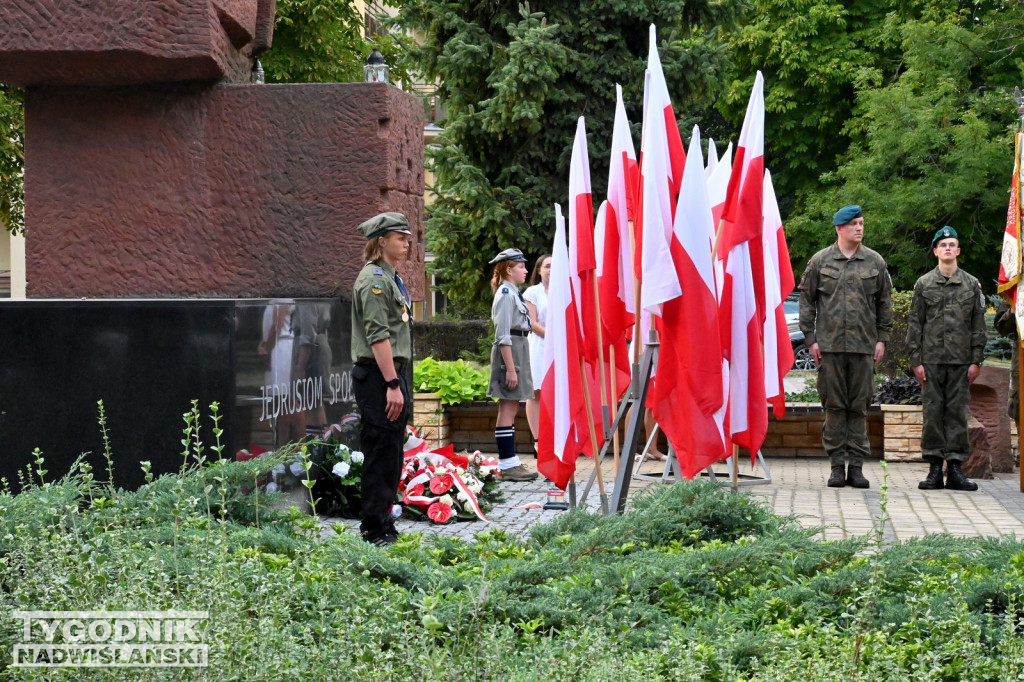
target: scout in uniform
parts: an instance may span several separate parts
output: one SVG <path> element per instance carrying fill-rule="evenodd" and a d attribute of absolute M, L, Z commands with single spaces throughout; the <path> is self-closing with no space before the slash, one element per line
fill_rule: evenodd
<path fill-rule="evenodd" d="M 958 266 L 959 244 L 956 230 L 947 226 L 936 232 L 932 241 L 933 254 L 938 258 L 938 266 L 915 282 L 908 321 L 907 344 L 915 376 L 922 385 L 923 425 L 921 444 L 923 457 L 930 465 L 928 477 L 918 485 L 923 490 L 943 489 L 974 491 L 979 487 L 962 473 L 961 464 L 969 458 L 968 420 L 969 386 L 978 376 L 983 359 L 986 340 L 985 323 L 985 300 L 978 280 Z M 943 479 L 943 462 L 947 468 L 945 485 Z"/>
<path fill-rule="evenodd" d="M 825 415 L 823 430 L 823 446 L 831 462 L 831 475 L 826 484 L 830 487 L 870 488 L 862 470 L 863 462 L 870 452 L 866 423 L 866 414 L 872 398 L 874 367 L 883 357 L 892 327 L 891 281 L 883 257 L 862 244 L 864 225 L 861 207 L 853 205 L 842 208 L 832 216 L 838 242 L 814 254 L 809 261 L 800 284 L 799 324 L 812 357 L 819 366 L 818 389 Z"/>
<path fill-rule="evenodd" d="M 363 223 L 357 228 L 368 240 L 363 252 L 366 263 L 357 277 L 353 288 L 351 338 L 353 388 L 361 422 L 361 446 L 365 457 L 361 482 L 362 509 L 360 530 L 364 539 L 381 546 L 394 542 L 398 535 L 389 511 L 395 501 L 403 463 L 403 450 L 406 427 L 413 406 L 405 371 L 412 358 L 410 323 L 411 303 L 407 289 L 395 268 L 409 254 L 411 234 L 406 217 L 400 213 L 386 211 Z"/>
<path fill-rule="evenodd" d="M 495 430 L 495 437 L 499 458 L 499 468 L 503 481 L 529 481 L 538 478 L 538 473 L 527 469 L 521 462 L 515 452 L 515 419 L 520 402 L 533 397 L 534 391 L 530 361 L 528 339 L 531 327 L 528 309 L 518 287 L 525 282 L 527 274 L 526 259 L 520 250 L 509 248 L 499 253 L 490 263 L 495 266 L 491 284 L 494 295 L 492 306 L 492 319 L 495 330 L 495 339 L 490 358 L 491 373 L 487 395 L 500 400 Z"/>

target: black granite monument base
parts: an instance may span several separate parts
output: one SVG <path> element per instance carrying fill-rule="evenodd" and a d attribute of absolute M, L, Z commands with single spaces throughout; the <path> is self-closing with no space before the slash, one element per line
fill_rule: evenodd
<path fill-rule="evenodd" d="M 198 400 L 206 457 L 215 457 L 210 404 L 220 405 L 223 457 L 234 457 L 240 449 L 258 447 L 270 449 L 301 437 L 307 429 L 335 423 L 356 412 L 351 387 L 349 343 L 350 303 L 336 299 L 186 300 L 34 300 L 0 303 L 0 473 L 15 491 L 20 489 L 19 476 L 35 461 L 34 448 L 42 450 L 48 481 L 64 475 L 83 452 L 99 478 L 106 478 L 106 461 L 97 403 L 102 400 L 114 465 L 113 480 L 119 487 L 134 488 L 145 482 L 139 462 L 149 460 L 155 475 L 176 471 L 182 465 L 184 416 Z"/>

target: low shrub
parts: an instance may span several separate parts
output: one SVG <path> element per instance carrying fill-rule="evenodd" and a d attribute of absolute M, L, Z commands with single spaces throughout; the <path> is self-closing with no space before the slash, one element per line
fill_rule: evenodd
<path fill-rule="evenodd" d="M 97 668 L 12 668 L 12 650 L 24 635 L 12 610 L 151 610 L 210 611 L 198 630 L 209 649 L 208 669 L 134 669 L 132 679 L 437 679 L 470 680 L 545 679 L 598 680 L 896 680 L 1017 680 L 1024 655 L 1024 544 L 1015 539 L 968 539 L 934 535 L 886 547 L 877 535 L 834 542 L 814 540 L 818 530 L 772 514 L 756 496 L 734 494 L 707 481 L 676 484 L 636 496 L 625 515 L 606 517 L 573 510 L 520 541 L 496 526 L 469 542 L 408 533 L 386 550 L 364 543 L 343 525 L 327 530 L 297 509 L 268 512 L 266 496 L 247 482 L 259 480 L 276 461 L 257 459 L 242 463 L 189 460 L 179 473 L 149 481 L 133 494 L 96 482 L 84 467 L 58 482 L 45 481 L 41 456 L 32 482 L 19 496 L 0 490 L 0 603 L 7 626 L 0 629 L 0 667 L 14 679 L 124 679 L 123 670 Z M 307 453 L 297 451 L 303 468 L 311 467 Z"/>
<path fill-rule="evenodd" d="M 428 357 L 414 364 L 414 377 L 413 382 L 415 391 L 436 393 L 440 398 L 442 404 L 452 404 L 486 399 L 489 382 L 489 371 L 475 368 L 464 360 L 448 361 L 440 361 Z"/>

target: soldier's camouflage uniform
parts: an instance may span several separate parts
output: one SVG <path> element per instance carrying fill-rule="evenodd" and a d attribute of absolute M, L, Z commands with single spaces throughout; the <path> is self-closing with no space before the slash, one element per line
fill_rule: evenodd
<path fill-rule="evenodd" d="M 891 281 L 883 257 L 861 244 L 850 259 L 834 244 L 814 255 L 809 261 L 800 284 L 799 324 L 808 348 L 817 343 L 822 354 L 818 375 L 818 389 L 825 415 L 823 430 L 823 446 L 833 465 L 861 466 L 870 452 L 865 416 L 873 393 L 874 354 L 877 342 L 888 343 L 892 327 Z"/>
<path fill-rule="evenodd" d="M 986 338 L 984 315 L 985 301 L 978 280 L 962 269 L 957 270 L 948 279 L 936 268 L 919 279 L 915 285 L 908 322 L 907 342 L 912 367 L 924 366 L 926 379 L 922 392 L 923 412 L 922 453 L 925 459 L 966 461 L 969 455 L 968 422 L 969 385 L 967 377 L 969 365 L 982 365 Z"/>

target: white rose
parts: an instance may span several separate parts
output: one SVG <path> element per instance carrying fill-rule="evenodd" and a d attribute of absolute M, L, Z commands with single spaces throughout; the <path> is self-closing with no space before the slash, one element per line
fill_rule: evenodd
<path fill-rule="evenodd" d="M 353 451 L 350 456 L 351 463 L 362 463 L 364 460 L 364 454 L 359 451 Z"/>
<path fill-rule="evenodd" d="M 475 494 L 473 495 L 479 495 L 482 490 L 483 486 L 480 482 L 475 482 L 469 486 L 470 490 Z"/>
<path fill-rule="evenodd" d="M 339 461 L 334 466 L 331 471 L 340 478 L 343 478 L 347 476 L 350 470 L 350 466 L 347 462 Z"/>
<path fill-rule="evenodd" d="M 275 493 L 279 490 L 277 484 L 273 482 L 269 482 L 266 486 L 266 493 Z"/>
<path fill-rule="evenodd" d="M 289 469 L 291 474 L 296 477 L 301 477 L 305 472 L 305 470 L 301 464 L 297 462 L 290 463 Z"/>
<path fill-rule="evenodd" d="M 439 497 L 437 501 L 450 506 L 453 505 L 454 502 L 450 494 L 445 494 Z"/>
<path fill-rule="evenodd" d="M 281 474 L 285 473 L 285 468 L 283 464 L 278 464 L 272 469 L 273 473 L 277 474 Z"/>
<path fill-rule="evenodd" d="M 462 502 L 467 504 L 469 500 L 469 496 L 464 492 L 459 491 L 457 495 L 457 499 Z"/>

